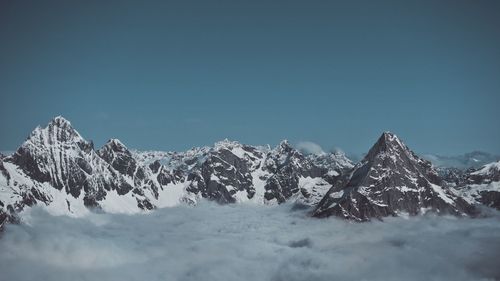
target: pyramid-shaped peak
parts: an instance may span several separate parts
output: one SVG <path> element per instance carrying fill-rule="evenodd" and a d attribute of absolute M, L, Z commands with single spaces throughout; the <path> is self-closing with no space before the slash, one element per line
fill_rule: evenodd
<path fill-rule="evenodd" d="M 48 144 L 53 144 L 61 142 L 67 143 L 68 142 L 86 142 L 77 131 L 72 127 L 70 122 L 61 116 L 56 116 L 48 123 L 46 127 L 37 126 L 30 134 L 27 140 L 28 142 L 32 142 Z"/>
<path fill-rule="evenodd" d="M 59 135 L 63 135 L 72 136 L 79 138 L 81 138 L 81 137 L 77 131 L 72 127 L 71 122 L 66 119 L 62 116 L 57 116 L 53 118 L 43 130 L 47 129 L 50 131 L 55 132 L 59 132 Z"/>
<path fill-rule="evenodd" d="M 126 162 L 131 162 L 129 163 L 136 162 L 132 158 L 132 153 L 119 139 L 112 138 L 107 141 L 98 151 L 97 149 L 97 154 L 108 163 L 115 165 L 114 161 L 117 159 L 121 159 Z M 119 166 L 113 167 L 118 170 L 123 171 L 123 167 L 120 166 L 122 164 L 115 164 Z M 131 163 L 130 166 L 134 166 Z"/>
<path fill-rule="evenodd" d="M 371 148 L 365 158 L 366 159 L 372 159 L 380 153 L 407 151 L 409 150 L 407 146 L 398 138 L 398 136 L 391 132 L 385 130 L 382 134 L 377 141 Z"/>
<path fill-rule="evenodd" d="M 399 142 L 399 139 L 397 135 L 389 131 L 384 131 L 382 134 L 381 138 L 383 138 L 387 141 L 393 141 L 398 140 Z"/>
<path fill-rule="evenodd" d="M 397 135 L 391 132 L 387 131 L 383 132 L 379 139 L 379 142 L 381 142 L 392 145 L 398 145 L 402 147 L 404 147 L 403 143 L 401 141 Z"/>

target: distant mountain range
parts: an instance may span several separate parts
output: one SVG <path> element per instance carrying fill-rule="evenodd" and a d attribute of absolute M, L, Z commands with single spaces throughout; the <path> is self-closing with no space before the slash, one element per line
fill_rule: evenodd
<path fill-rule="evenodd" d="M 466 154 L 455 156 L 444 156 L 429 154 L 422 156 L 427 160 L 431 161 L 436 167 L 442 167 L 463 169 L 474 168 L 478 168 L 492 162 L 500 161 L 500 155 L 496 155 L 484 152 L 478 151 L 474 151 Z"/>
<path fill-rule="evenodd" d="M 288 202 L 312 209 L 312 215 L 319 217 L 334 216 L 360 221 L 388 216 L 415 215 L 432 212 L 465 216 L 477 215 L 479 205 L 500 207 L 499 162 L 495 162 L 478 169 L 473 169 L 450 176 L 450 170 L 436 170 L 430 162 L 416 155 L 395 134 L 384 132 L 365 157 L 356 164 L 341 152 L 314 154 L 305 155 L 284 141 L 274 148 L 267 146 L 253 146 L 227 140 L 215 143 L 212 147 L 197 147 L 184 152 L 136 151 L 128 149 L 125 144 L 116 139 L 111 139 L 101 148 L 95 149 L 93 143 L 85 139 L 74 129 L 69 121 L 59 116 L 50 121 L 46 127 L 37 127 L 13 154 L 0 156 L 0 224 L 22 220 L 24 213 L 33 206 L 41 206 L 54 215 L 82 216 L 92 211 L 116 213 L 135 213 L 182 204 L 196 205 L 202 199 L 212 200 L 222 204 L 236 203 L 259 204 L 280 204 Z"/>

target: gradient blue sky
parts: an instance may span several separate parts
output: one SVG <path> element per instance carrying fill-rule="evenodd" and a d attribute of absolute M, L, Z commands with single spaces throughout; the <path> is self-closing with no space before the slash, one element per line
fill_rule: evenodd
<path fill-rule="evenodd" d="M 37 124 L 45 125 L 53 116 L 64 115 L 88 139 L 92 139 L 98 147 L 111 137 L 119 138 L 130 147 L 141 149 L 182 150 L 228 138 L 251 144 L 276 144 L 285 137 L 294 143 L 307 140 L 316 142 L 326 149 L 340 147 L 349 152 L 361 153 L 368 150 L 382 131 L 389 130 L 399 135 L 411 148 L 420 153 L 458 154 L 476 149 L 496 153 L 500 153 L 500 1 L 155 1 L 21 1 L 1 0 L 0 5 L 0 150 L 14 150 Z"/>

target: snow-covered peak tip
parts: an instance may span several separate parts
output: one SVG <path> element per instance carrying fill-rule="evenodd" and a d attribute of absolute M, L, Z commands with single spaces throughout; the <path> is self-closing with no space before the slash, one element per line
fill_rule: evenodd
<path fill-rule="evenodd" d="M 380 153 L 403 151 L 410 150 L 400 140 L 396 135 L 387 131 L 382 133 L 382 134 L 377 141 L 372 147 L 369 151 L 365 158 L 366 159 L 372 159 Z"/>
<path fill-rule="evenodd" d="M 381 140 L 386 143 L 400 144 L 403 147 L 401 140 L 398 137 L 398 136 L 393 133 L 389 131 L 384 131 L 380 138 L 380 140 Z"/>
<path fill-rule="evenodd" d="M 26 142 L 31 143 L 37 143 L 37 145 L 43 144 L 48 145 L 54 144 L 60 142 L 68 143 L 75 142 L 86 142 L 77 131 L 72 127 L 70 122 L 61 116 L 57 116 L 52 119 L 47 125 L 46 127 L 37 126 L 31 133 L 26 141 Z"/>
<path fill-rule="evenodd" d="M 54 117 L 49 123 L 49 125 L 54 125 L 60 127 L 71 127 L 71 122 L 64 118 L 64 117 L 59 115 L 59 116 Z"/>
<path fill-rule="evenodd" d="M 106 146 L 112 149 L 113 150 L 127 150 L 127 148 L 120 140 L 115 138 L 112 138 L 108 140 L 104 146 Z"/>
<path fill-rule="evenodd" d="M 393 133 L 389 131 L 385 131 L 382 133 L 382 137 L 386 138 L 387 139 L 393 139 L 398 137 Z"/>
<path fill-rule="evenodd" d="M 494 162 L 484 165 L 483 167 L 476 171 L 471 174 L 475 175 L 487 175 L 496 172 L 500 171 L 500 161 L 496 161 L 498 162 Z"/>
<path fill-rule="evenodd" d="M 115 138 L 112 138 L 108 140 L 107 144 L 110 144 L 123 146 L 123 144 L 120 140 Z"/>
<path fill-rule="evenodd" d="M 223 148 L 228 148 L 237 147 L 242 146 L 240 145 L 242 144 L 237 141 L 232 141 L 226 138 L 225 140 L 219 141 L 214 144 L 214 146 L 216 149 Z"/>

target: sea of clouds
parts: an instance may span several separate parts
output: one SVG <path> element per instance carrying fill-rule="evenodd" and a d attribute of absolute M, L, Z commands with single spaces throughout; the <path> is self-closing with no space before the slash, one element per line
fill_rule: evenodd
<path fill-rule="evenodd" d="M 384 222 L 354 223 L 333 218 L 317 219 L 308 217 L 304 210 L 295 210 L 289 205 L 270 207 L 243 205 L 230 205 L 222 206 L 205 202 L 196 207 L 178 207 L 162 209 L 145 215 L 125 215 L 93 214 L 83 218 L 55 217 L 35 208 L 27 218 L 26 223 L 19 225 L 8 225 L 0 238 L 0 280 L 191 280 L 272 280 L 276 281 L 317 280 L 500 280 L 500 216 L 496 214 L 488 218 L 476 219 L 464 219 L 430 216 L 408 218 L 388 218 Z"/>

